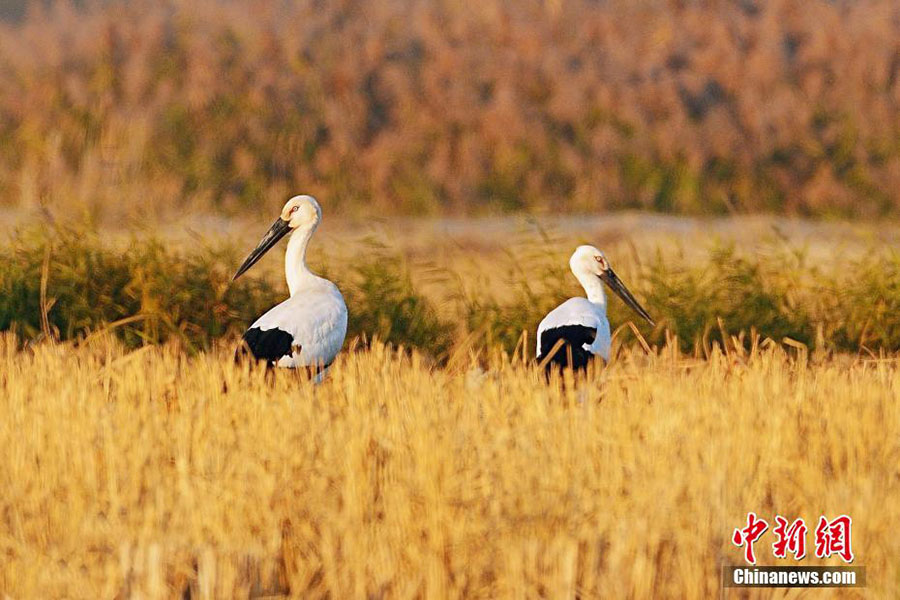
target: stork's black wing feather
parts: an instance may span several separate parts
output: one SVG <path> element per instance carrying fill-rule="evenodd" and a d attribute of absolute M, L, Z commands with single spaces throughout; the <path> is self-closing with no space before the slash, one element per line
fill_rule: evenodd
<path fill-rule="evenodd" d="M 255 327 L 247 330 L 242 337 L 243 341 L 235 358 L 240 358 L 240 354 L 249 350 L 255 359 L 267 361 L 269 365 L 274 366 L 278 360 L 285 356 L 290 356 L 294 351 L 293 336 L 287 332 L 277 328 L 263 330 Z"/>
<path fill-rule="evenodd" d="M 584 370 L 589 362 L 593 359 L 594 355 L 589 351 L 584 349 L 584 345 L 589 345 L 594 342 L 597 332 L 596 328 L 580 325 L 565 325 L 545 330 L 541 335 L 541 354 L 537 359 L 539 363 L 545 360 L 552 351 L 553 353 L 545 365 L 546 370 L 553 368 L 563 369 L 569 367 L 575 370 Z M 554 353 L 554 348 L 561 339 L 563 343 Z M 568 359 L 571 354 L 571 365 Z"/>

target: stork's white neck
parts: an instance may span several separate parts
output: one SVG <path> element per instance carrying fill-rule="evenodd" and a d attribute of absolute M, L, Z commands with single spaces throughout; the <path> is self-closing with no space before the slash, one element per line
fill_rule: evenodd
<path fill-rule="evenodd" d="M 306 249 L 316 227 L 310 227 L 303 229 L 297 229 L 290 235 L 285 256 L 285 274 L 291 297 L 318 279 L 308 268 L 305 261 Z"/>
<path fill-rule="evenodd" d="M 606 297 L 601 280 L 594 273 L 583 270 L 577 270 L 573 269 L 574 274 L 584 289 L 588 300 L 593 304 L 597 305 L 605 310 L 607 302 Z"/>

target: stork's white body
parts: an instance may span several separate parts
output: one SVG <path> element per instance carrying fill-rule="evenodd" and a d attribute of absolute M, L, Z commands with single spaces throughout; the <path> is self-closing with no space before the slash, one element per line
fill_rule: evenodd
<path fill-rule="evenodd" d="M 593 342 L 578 344 L 586 351 L 595 356 L 608 360 L 611 344 L 611 335 L 609 323 L 606 313 L 606 301 L 601 287 L 599 291 L 600 298 L 593 301 L 584 297 L 578 297 L 570 298 L 548 313 L 540 323 L 537 332 L 537 342 L 536 355 L 541 356 L 553 348 L 542 348 L 542 340 L 545 332 L 559 328 L 577 326 L 595 330 Z"/>
<path fill-rule="evenodd" d="M 337 287 L 329 281 L 313 276 L 318 281 L 311 281 L 294 295 L 271 309 L 255 321 L 250 329 L 258 329 L 262 331 L 275 330 L 286 332 L 291 338 L 291 352 L 287 355 L 283 355 L 274 362 L 275 366 L 289 368 L 330 365 L 342 347 L 347 328 L 347 309 L 343 298 Z"/>

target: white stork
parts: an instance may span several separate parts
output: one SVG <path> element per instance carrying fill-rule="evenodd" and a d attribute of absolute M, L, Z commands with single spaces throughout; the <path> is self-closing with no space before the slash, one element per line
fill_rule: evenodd
<path fill-rule="evenodd" d="M 320 377 L 331 364 L 342 347 L 347 328 L 347 309 L 341 293 L 333 283 L 312 273 L 306 265 L 305 258 L 307 246 L 321 219 L 321 208 L 313 196 L 299 195 L 288 200 L 277 219 L 255 249 L 248 256 L 234 275 L 233 281 L 252 266 L 283 237 L 290 233 L 285 259 L 285 271 L 290 297 L 260 316 L 243 335 L 242 347 L 238 351 L 238 355 L 250 352 L 254 358 L 271 366 L 291 368 L 304 367 Z"/>
<path fill-rule="evenodd" d="M 610 326 L 607 317 L 607 303 L 602 282 L 606 283 L 624 302 L 652 325 L 654 321 L 613 271 L 604 253 L 592 246 L 582 245 L 577 248 L 571 257 L 569 263 L 571 270 L 586 292 L 587 297 L 570 298 L 547 314 L 540 323 L 537 332 L 537 361 L 545 363 L 545 369 L 570 367 L 576 370 L 583 370 L 596 355 L 608 361 L 611 342 Z"/>

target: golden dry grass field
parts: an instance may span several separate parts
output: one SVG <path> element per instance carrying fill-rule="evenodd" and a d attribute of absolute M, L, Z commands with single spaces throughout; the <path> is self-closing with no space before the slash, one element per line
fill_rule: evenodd
<path fill-rule="evenodd" d="M 856 562 L 868 569 L 868 588 L 822 594 L 846 597 L 889 597 L 897 595 L 900 509 L 900 369 L 895 361 L 835 356 L 817 363 L 773 345 L 714 354 L 702 362 L 671 350 L 624 349 L 610 366 L 576 387 L 543 383 L 533 368 L 497 354 L 479 366 L 462 359 L 441 369 L 379 345 L 343 353 L 325 384 L 316 387 L 285 373 L 273 379 L 232 365 L 228 347 L 188 357 L 175 346 L 149 346 L 129 352 L 102 335 L 80 345 L 45 343 L 21 352 L 8 335 L 0 340 L 0 524 L 0 588 L 8 598 L 177 598 L 189 587 L 193 597 L 442 598 L 709 598 L 721 594 L 719 569 L 724 564 L 740 564 L 741 552 L 729 539 L 751 509 L 771 520 L 776 512 L 814 522 L 820 514 L 851 514 Z M 765 590 L 751 597 L 809 597 L 814 594 Z M 756 546 L 764 564 L 773 562 L 766 538 Z M 808 557 L 803 564 L 828 564 Z"/>

